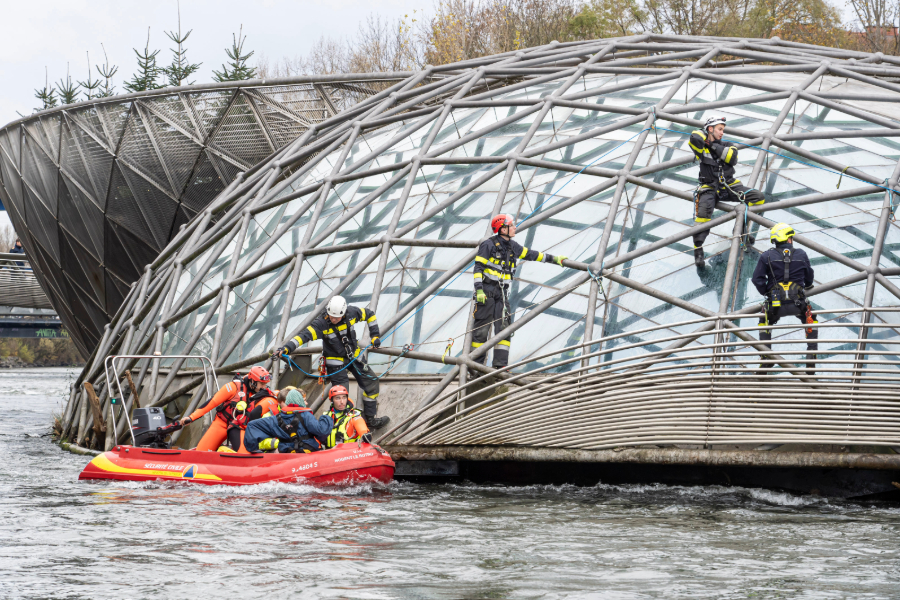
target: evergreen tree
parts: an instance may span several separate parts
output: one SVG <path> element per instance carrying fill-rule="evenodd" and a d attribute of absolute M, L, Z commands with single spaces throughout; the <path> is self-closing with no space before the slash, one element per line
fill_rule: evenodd
<path fill-rule="evenodd" d="M 89 101 L 100 96 L 100 92 L 98 89 L 102 83 L 99 79 L 95 80 L 92 79 L 91 65 L 89 56 L 89 52 L 87 52 L 88 72 L 88 76 L 86 80 L 77 82 L 80 87 L 83 88 L 85 98 Z"/>
<path fill-rule="evenodd" d="M 78 95 L 79 85 L 73 82 L 69 72 L 69 66 L 67 62 L 67 74 L 65 79 L 61 79 L 57 84 L 57 88 L 62 105 L 72 104 L 77 101 Z"/>
<path fill-rule="evenodd" d="M 176 44 L 178 49 L 172 48 L 173 57 L 171 65 L 162 69 L 162 72 L 167 76 L 169 86 L 193 85 L 193 81 L 187 82 L 186 80 L 194 73 L 198 70 L 202 63 L 190 63 L 187 59 L 186 54 L 187 50 L 183 45 L 193 30 L 190 30 L 182 36 L 181 32 L 180 13 L 180 4 L 179 2 L 178 15 L 178 32 L 165 32 L 172 42 Z"/>
<path fill-rule="evenodd" d="M 42 110 L 56 107 L 57 105 L 56 91 L 54 87 L 49 84 L 47 70 L 45 66 L 45 86 L 41 89 L 35 89 L 35 97 L 42 102 L 42 106 L 35 110 Z"/>
<path fill-rule="evenodd" d="M 137 92 L 157 89 L 162 87 L 158 82 L 158 80 L 161 70 L 157 65 L 157 56 L 160 50 L 149 51 L 149 45 L 150 29 L 148 26 L 148 37 L 143 54 L 136 49 L 133 49 L 137 58 L 138 66 L 137 72 L 133 74 L 131 81 L 124 83 L 123 87 L 130 92 Z"/>
<path fill-rule="evenodd" d="M 237 36 L 233 35 L 233 43 L 231 49 L 226 49 L 226 53 L 230 60 L 227 65 L 223 64 L 222 72 L 214 70 L 214 80 L 218 82 L 246 80 L 256 77 L 256 68 L 247 66 L 247 60 L 254 54 L 254 50 L 243 55 L 243 47 L 247 36 L 242 36 L 242 25 Z"/>
<path fill-rule="evenodd" d="M 102 69 L 99 65 L 95 66 L 98 72 L 104 79 L 103 85 L 100 89 L 97 97 L 102 98 L 111 96 L 115 94 L 115 88 L 111 80 L 118 70 L 118 66 L 114 65 L 110 66 L 108 61 L 108 57 L 105 51 L 105 48 L 101 42 L 104 53 L 105 61 Z"/>

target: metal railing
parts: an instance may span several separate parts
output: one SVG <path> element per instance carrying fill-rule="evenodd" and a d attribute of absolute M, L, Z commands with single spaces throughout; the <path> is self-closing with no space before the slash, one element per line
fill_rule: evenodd
<path fill-rule="evenodd" d="M 24 254 L 0 253 L 0 294 L 2 298 L 0 304 L 14 307 L 52 309 L 52 305 L 40 285 L 28 260 Z"/>
<path fill-rule="evenodd" d="M 900 307 L 817 312 L 835 320 L 807 326 L 819 331 L 818 350 L 809 352 L 796 324 L 771 325 L 774 340 L 763 343 L 757 339 L 761 327 L 740 327 L 730 323 L 760 315 L 723 315 L 612 335 L 527 359 L 529 363 L 549 361 L 536 368 L 517 373 L 502 382 L 485 375 L 441 396 L 403 420 L 381 438 L 382 442 L 429 445 L 518 445 L 598 449 L 634 446 L 685 444 L 705 446 L 728 444 L 854 444 L 900 446 L 900 337 L 897 323 L 872 322 L 872 316 L 900 316 Z M 713 323 L 712 330 L 673 333 L 680 328 Z M 841 337 L 849 331 L 867 332 L 865 336 Z M 624 344 L 639 335 L 653 338 Z M 527 379 L 531 381 L 515 388 L 509 384 Z M 659 333 L 674 332 L 662 338 Z"/>

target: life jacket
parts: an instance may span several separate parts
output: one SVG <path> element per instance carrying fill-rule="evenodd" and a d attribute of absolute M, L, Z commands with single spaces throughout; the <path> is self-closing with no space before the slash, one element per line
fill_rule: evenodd
<path fill-rule="evenodd" d="M 361 412 L 353 407 L 352 403 L 348 402 L 348 406 L 339 416 L 332 408 L 329 414 L 332 418 L 334 425 L 326 441 L 326 448 L 334 448 L 337 444 L 346 442 L 357 441 L 359 437 L 346 438 L 346 427 L 353 418 L 361 417 Z"/>
<path fill-rule="evenodd" d="M 780 307 L 783 302 L 793 302 L 796 306 L 801 307 L 806 304 L 806 298 L 804 288 L 796 282 L 790 281 L 790 266 L 792 254 L 792 249 L 788 247 L 780 248 L 783 254 L 784 269 L 783 273 L 782 282 L 776 282 L 770 291 L 771 297 L 771 307 Z M 770 258 L 768 265 L 773 281 L 776 279 Z"/>
<path fill-rule="evenodd" d="M 276 393 L 267 388 L 263 388 L 245 400 L 247 405 L 243 411 L 237 411 L 236 407 L 240 399 L 233 400 L 225 403 L 218 408 L 226 407 L 221 413 L 227 421 L 229 429 L 237 427 L 245 430 L 248 420 L 247 416 L 256 408 L 260 401 L 266 398 L 276 398 Z M 240 388 L 239 394 L 249 392 L 244 388 Z"/>
<path fill-rule="evenodd" d="M 298 436 L 298 432 L 301 422 L 301 413 L 306 412 L 313 412 L 308 408 L 299 408 L 299 407 L 289 412 L 279 412 L 276 416 L 280 428 L 288 433 L 294 445 L 296 451 L 303 450 L 302 445 L 306 443 L 317 450 L 320 445 L 317 439 L 308 433 Z"/>

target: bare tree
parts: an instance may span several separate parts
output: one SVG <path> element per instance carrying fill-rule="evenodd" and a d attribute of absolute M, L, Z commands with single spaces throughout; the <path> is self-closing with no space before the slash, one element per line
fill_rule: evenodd
<path fill-rule="evenodd" d="M 866 50 L 891 54 L 896 54 L 899 49 L 897 25 L 900 20 L 900 0 L 850 0 L 849 4 L 852 8 L 860 24 L 862 31 L 859 36 Z"/>

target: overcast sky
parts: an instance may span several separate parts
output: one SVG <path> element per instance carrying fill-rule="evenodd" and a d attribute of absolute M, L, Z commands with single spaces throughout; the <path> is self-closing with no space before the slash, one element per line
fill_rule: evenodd
<path fill-rule="evenodd" d="M 176 0 L 3 0 L 0 10 L 0 125 L 19 118 L 17 111 L 27 116 L 38 104 L 33 91 L 44 86 L 44 67 L 48 67 L 50 80 L 54 82 L 65 76 L 68 61 L 74 79 L 84 79 L 87 74 L 87 51 L 93 63 L 102 63 L 102 42 L 111 62 L 120 66 L 115 80 L 117 91 L 122 94 L 122 81 L 129 79 L 135 68 L 134 46 L 143 49 L 149 25 L 151 49 L 160 48 L 159 63 L 168 64 L 171 58 L 170 42 L 163 31 L 177 30 Z M 303 55 L 320 36 L 350 37 L 367 15 L 374 13 L 394 20 L 416 9 L 431 8 L 430 0 L 193 0 L 181 0 L 182 31 L 194 29 L 186 45 L 191 61 L 203 63 L 195 79 L 198 83 L 211 81 L 212 69 L 220 69 L 226 58 L 224 51 L 241 25 L 247 37 L 246 48 L 256 51 L 251 63 L 261 54 L 274 61 L 284 56 Z"/>

